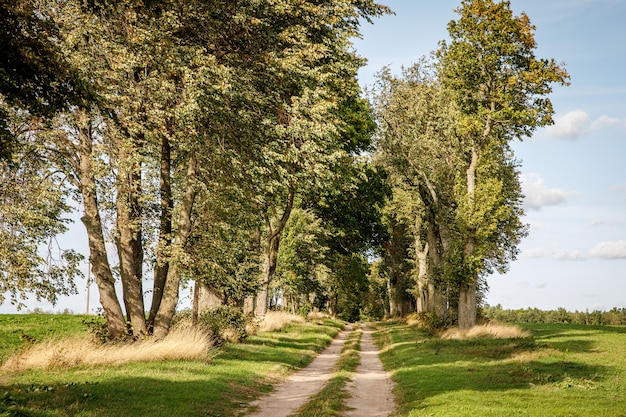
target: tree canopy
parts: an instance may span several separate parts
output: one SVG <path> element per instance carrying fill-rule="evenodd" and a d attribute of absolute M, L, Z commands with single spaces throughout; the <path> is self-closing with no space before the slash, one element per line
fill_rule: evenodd
<path fill-rule="evenodd" d="M 552 122 L 551 85 L 568 83 L 567 72 L 552 60 L 535 57 L 534 27 L 526 15 L 514 16 L 507 1 L 462 0 L 455 19 L 448 26 L 450 37 L 431 56 L 395 75 L 383 68 L 369 97 L 364 97 L 355 77 L 364 61 L 351 45 L 362 24 L 391 10 L 370 0 L 105 1 L 44 1 L 0 3 L 3 49 L 0 56 L 0 165 L 2 185 L 0 192 L 0 292 L 14 302 L 29 293 L 52 300 L 73 290 L 81 255 L 60 249 L 46 257 L 40 251 L 67 227 L 64 216 L 77 206 L 87 233 L 90 261 L 111 338 L 167 335 L 178 304 L 180 287 L 192 282 L 196 296 L 194 314 L 217 303 L 262 315 L 271 307 L 303 312 L 320 307 L 351 321 L 372 314 L 401 315 L 413 310 L 465 327 L 473 326 L 488 273 L 507 270 L 525 233 L 518 165 L 509 144 Z"/>

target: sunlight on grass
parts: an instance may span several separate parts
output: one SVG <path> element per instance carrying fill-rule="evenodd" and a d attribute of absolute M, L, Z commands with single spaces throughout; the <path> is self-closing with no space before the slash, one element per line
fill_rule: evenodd
<path fill-rule="evenodd" d="M 524 415 L 533 416 L 623 416 L 626 409 L 626 356 L 623 349 L 626 344 L 626 328 L 565 325 L 539 325 L 523 324 L 518 327 L 524 333 L 495 332 L 492 328 L 487 335 L 468 337 L 464 339 L 445 339 L 430 335 L 425 331 L 398 323 L 380 323 L 376 337 L 382 348 L 381 358 L 386 368 L 391 372 L 396 383 L 396 394 L 399 405 L 397 416 L 476 416 L 487 417 Z M 504 338 L 494 338 L 492 332 Z"/>
<path fill-rule="evenodd" d="M 265 316 L 259 324 L 259 330 L 268 332 L 280 330 L 290 323 L 305 323 L 305 318 L 299 315 L 289 313 L 285 312 L 275 311 L 269 311 Z"/>
<path fill-rule="evenodd" d="M 5 361 L 0 369 L 6 372 L 16 372 L 28 369 L 44 369 L 124 363 L 183 359 L 194 360 L 203 360 L 209 357 L 211 345 L 210 335 L 204 330 L 187 326 L 175 327 L 163 340 L 148 339 L 135 343 L 101 344 L 95 341 L 92 336 L 72 337 L 60 340 L 49 340 L 31 345 L 25 349 L 14 354 Z"/>

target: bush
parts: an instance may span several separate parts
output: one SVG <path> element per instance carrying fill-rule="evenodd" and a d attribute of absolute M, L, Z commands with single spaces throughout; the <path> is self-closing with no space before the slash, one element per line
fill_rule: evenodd
<path fill-rule="evenodd" d="M 222 345 L 226 342 L 240 342 L 246 339 L 248 335 L 246 328 L 250 319 L 245 315 L 241 309 L 234 307 L 223 305 L 206 310 L 199 315 L 198 320 L 198 324 L 202 326 L 211 332 L 214 339 L 214 344 L 218 345 Z"/>
<path fill-rule="evenodd" d="M 407 316 L 406 320 L 408 325 L 417 325 L 432 335 L 436 335 L 443 330 L 453 326 L 455 323 L 454 317 L 448 316 L 440 316 L 435 313 L 421 312 L 423 313 L 415 313 Z"/>

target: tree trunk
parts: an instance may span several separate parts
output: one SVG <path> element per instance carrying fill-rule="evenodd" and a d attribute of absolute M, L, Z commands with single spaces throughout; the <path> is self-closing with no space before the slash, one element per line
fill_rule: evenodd
<path fill-rule="evenodd" d="M 267 312 L 269 288 L 276 269 L 281 235 L 292 211 L 295 195 L 295 190 L 290 189 L 288 193 L 286 205 L 283 214 L 274 227 L 270 218 L 266 216 L 266 224 L 268 235 L 263 250 L 263 273 L 259 290 L 256 297 L 255 314 L 258 316 L 264 316 Z"/>
<path fill-rule="evenodd" d="M 154 336 L 158 338 L 163 338 L 168 334 L 171 324 L 172 318 L 176 310 L 179 298 L 179 289 L 181 278 L 180 264 L 179 260 L 174 259 L 170 264 L 162 297 L 161 305 L 155 317 L 154 332 Z M 187 183 L 186 190 L 181 205 L 178 221 L 178 228 L 172 245 L 175 252 L 178 252 L 181 256 L 184 251 L 191 232 L 192 226 L 191 218 L 194 201 L 196 196 L 197 162 L 194 156 L 190 156 L 187 174 Z"/>
<path fill-rule="evenodd" d="M 260 316 L 264 316 L 267 312 L 269 289 L 270 283 L 275 273 L 277 263 L 278 253 L 280 242 L 280 235 L 274 235 L 266 245 L 264 251 L 263 274 L 262 280 L 259 291 L 257 293 L 255 311 L 255 315 Z"/>
<path fill-rule="evenodd" d="M 472 277 L 461 277 L 461 284 L 459 288 L 458 319 L 460 329 L 467 329 L 473 327 L 476 323 L 476 314 L 477 310 L 476 301 L 476 293 L 477 277 L 476 272 L 472 271 Z M 478 164 L 479 154 L 476 144 L 472 148 L 471 162 L 467 170 L 467 190 L 468 206 L 471 212 L 467 214 L 470 218 L 473 214 L 475 203 L 475 195 L 476 169 Z M 464 251 L 465 262 L 473 256 L 475 251 L 475 231 L 469 229 Z"/>
<path fill-rule="evenodd" d="M 115 281 L 111 271 L 107 253 L 96 193 L 96 184 L 93 171 L 92 158 L 92 138 L 91 123 L 84 114 L 78 124 L 80 144 L 79 148 L 80 162 L 79 166 L 80 188 L 83 201 L 83 209 L 84 213 L 81 219 L 87 231 L 90 255 L 89 259 L 99 292 L 99 299 L 103 309 L 108 331 L 111 337 L 115 339 L 121 337 L 127 333 L 124 317 L 115 289 Z"/>
<path fill-rule="evenodd" d="M 194 294 L 192 310 L 192 319 L 194 324 L 196 324 L 199 316 L 206 310 L 217 307 L 224 304 L 224 296 L 216 289 L 199 281 L 196 281 L 194 287 Z"/>
<path fill-rule="evenodd" d="M 428 311 L 429 293 L 428 294 L 429 285 L 428 287 L 429 279 L 427 257 L 429 250 L 429 246 L 428 242 L 423 244 L 420 236 L 421 232 L 421 227 L 416 220 L 415 243 L 415 256 L 417 263 L 417 278 L 416 311 L 419 313 L 424 313 Z"/>
<path fill-rule="evenodd" d="M 139 200 L 141 189 L 141 174 L 139 165 L 134 163 L 122 144 L 119 151 L 120 163 L 116 204 L 117 212 L 117 244 L 124 301 L 128 318 L 131 324 L 134 336 L 143 337 L 147 335 L 147 329 L 143 296 L 143 255 L 141 210 Z"/>
<path fill-rule="evenodd" d="M 447 305 L 447 301 L 441 284 L 437 286 L 431 275 L 426 283 L 424 292 L 425 291 L 427 295 L 426 302 L 426 311 L 433 313 L 439 317 L 446 317 L 448 313 Z M 437 235 L 432 229 L 427 230 L 428 248 L 428 261 L 430 265 L 429 271 L 432 275 L 433 267 L 440 267 L 444 263 L 440 252 L 445 252 L 446 248 L 446 244 L 442 235 L 442 227 L 439 227 Z"/>
<path fill-rule="evenodd" d="M 477 312 L 476 299 L 476 283 L 475 283 L 462 287 L 459 294 L 458 319 L 459 329 L 468 329 L 476 325 L 476 316 Z"/>
<path fill-rule="evenodd" d="M 388 277 L 386 281 L 387 290 L 389 303 L 389 313 L 390 317 L 394 317 L 398 315 L 399 310 L 396 297 L 396 292 L 393 283 L 391 282 L 391 278 Z"/>
<path fill-rule="evenodd" d="M 169 267 L 169 260 L 164 257 L 171 242 L 173 201 L 172 197 L 170 172 L 171 170 L 171 150 L 168 138 L 164 135 L 162 139 L 161 147 L 160 178 L 160 206 L 161 208 L 160 219 L 159 242 L 157 250 L 157 260 L 154 271 L 154 279 L 152 301 L 148 321 L 148 329 L 152 330 L 154 325 L 154 321 L 162 300 L 165 284 Z"/>
<path fill-rule="evenodd" d="M 243 310 L 244 314 L 253 314 L 255 311 L 255 296 L 253 295 L 249 295 L 244 298 L 243 305 Z"/>

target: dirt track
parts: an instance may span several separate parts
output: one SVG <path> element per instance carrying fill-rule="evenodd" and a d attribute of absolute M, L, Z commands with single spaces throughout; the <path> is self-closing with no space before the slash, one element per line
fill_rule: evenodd
<path fill-rule="evenodd" d="M 308 366 L 290 377 L 284 382 L 276 387 L 272 393 L 250 404 L 251 407 L 258 407 L 257 411 L 247 415 L 251 417 L 286 417 L 292 415 L 297 409 L 306 404 L 309 398 L 322 389 L 326 382 L 331 378 L 335 364 L 339 358 L 345 339 L 353 327 L 350 325 L 340 332 L 327 349 L 323 352 Z M 389 375 L 383 368 L 378 355 L 378 351 L 372 340 L 372 330 L 365 328 L 361 340 L 361 363 L 357 369 L 353 379 L 349 386 L 352 396 L 345 404 L 352 409 L 344 415 L 349 416 L 374 416 L 381 417 L 390 415 L 395 407 L 392 391 L 393 385 Z"/>

